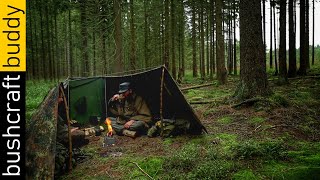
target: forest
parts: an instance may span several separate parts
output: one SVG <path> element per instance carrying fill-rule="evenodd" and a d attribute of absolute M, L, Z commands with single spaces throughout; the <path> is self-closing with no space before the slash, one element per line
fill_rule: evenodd
<path fill-rule="evenodd" d="M 100 140 L 93 140 L 81 150 L 90 158 L 79 164 L 69 173 L 59 176 L 60 179 L 293 179 L 306 179 L 320 178 L 320 44 L 315 44 L 315 34 L 320 31 L 316 28 L 315 7 L 320 1 L 311 0 L 151 0 L 36 0 L 27 2 L 27 91 L 26 95 L 27 129 L 34 114 L 48 91 L 59 82 L 72 77 L 95 77 L 109 75 L 126 75 L 164 65 L 167 69 L 209 133 L 198 136 L 181 136 L 162 139 L 143 137 L 131 141 L 123 137 L 119 137 L 120 146 L 112 148 L 109 152 L 100 147 Z"/>

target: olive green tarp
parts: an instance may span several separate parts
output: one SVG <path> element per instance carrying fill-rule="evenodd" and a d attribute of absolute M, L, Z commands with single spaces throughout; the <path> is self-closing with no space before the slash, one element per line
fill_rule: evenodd
<path fill-rule="evenodd" d="M 77 120 L 79 123 L 84 125 L 89 123 L 91 119 L 97 118 L 102 120 L 109 115 L 107 108 L 107 102 L 118 90 L 119 84 L 126 81 L 131 82 L 136 93 L 145 99 L 151 110 L 154 119 L 159 119 L 160 115 L 160 97 L 162 97 L 162 110 L 163 118 L 168 119 L 185 119 L 191 124 L 186 133 L 195 134 L 200 134 L 207 131 L 201 123 L 175 82 L 165 67 L 163 66 L 157 68 L 139 73 L 121 76 L 112 76 L 81 78 L 71 78 L 65 81 L 64 86 L 64 91 L 68 100 L 71 119 Z M 31 124 L 28 128 L 26 134 L 27 141 L 26 154 L 27 179 L 52 179 L 54 176 L 54 159 L 56 138 L 57 128 L 57 104 L 59 91 L 59 87 L 52 89 L 31 119 Z M 163 90 L 161 96 L 161 82 L 163 74 Z"/>

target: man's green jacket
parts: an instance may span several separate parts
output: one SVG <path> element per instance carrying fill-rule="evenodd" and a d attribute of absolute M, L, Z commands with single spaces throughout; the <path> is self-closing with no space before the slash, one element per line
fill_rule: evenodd
<path fill-rule="evenodd" d="M 143 100 L 141 96 L 139 96 L 134 93 L 124 100 L 124 102 L 116 101 L 109 101 L 109 108 L 110 112 L 116 116 L 118 117 L 117 122 L 123 124 L 128 121 L 131 120 L 138 120 L 143 121 L 148 124 L 150 124 L 152 119 L 152 116 L 149 108 L 145 100 Z"/>

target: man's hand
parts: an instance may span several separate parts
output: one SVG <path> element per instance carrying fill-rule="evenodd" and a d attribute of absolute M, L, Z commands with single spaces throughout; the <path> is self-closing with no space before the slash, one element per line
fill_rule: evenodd
<path fill-rule="evenodd" d="M 129 121 L 124 124 L 124 128 L 127 129 L 129 129 L 131 125 L 135 122 L 135 120 L 131 120 Z"/>
<path fill-rule="evenodd" d="M 112 98 L 112 101 L 115 101 L 119 99 L 120 95 L 119 94 L 115 94 Z"/>

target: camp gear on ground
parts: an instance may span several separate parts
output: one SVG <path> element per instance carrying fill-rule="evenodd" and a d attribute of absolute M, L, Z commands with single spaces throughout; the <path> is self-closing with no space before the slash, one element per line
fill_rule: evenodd
<path fill-rule="evenodd" d="M 119 86 L 119 90 L 118 93 L 123 93 L 130 89 L 130 82 L 123 82 L 125 83 L 121 83 Z"/>
<path fill-rule="evenodd" d="M 124 131 L 123 129 L 123 135 L 134 138 L 137 136 L 137 132 L 135 131 L 133 131 L 125 129 Z"/>
<path fill-rule="evenodd" d="M 150 128 L 149 129 L 147 133 L 147 136 L 150 137 L 154 137 L 158 135 L 159 135 L 159 131 L 156 125 L 155 125 Z"/>
<path fill-rule="evenodd" d="M 182 119 L 163 119 L 162 129 L 162 136 L 164 137 L 168 137 L 173 135 L 184 134 L 187 132 L 190 127 L 190 123 L 186 120 Z M 146 134 L 150 137 L 153 137 L 161 133 L 161 121 L 157 121 L 154 126 L 153 126 L 148 130 L 148 134 Z"/>
<path fill-rule="evenodd" d="M 85 136 L 100 136 L 101 134 L 104 130 L 105 129 L 101 126 L 94 126 L 96 127 L 85 128 L 83 129 Z"/>
<path fill-rule="evenodd" d="M 114 145 L 115 143 L 115 138 L 114 137 L 106 136 L 105 135 L 103 143 L 103 147 L 111 145 Z"/>

